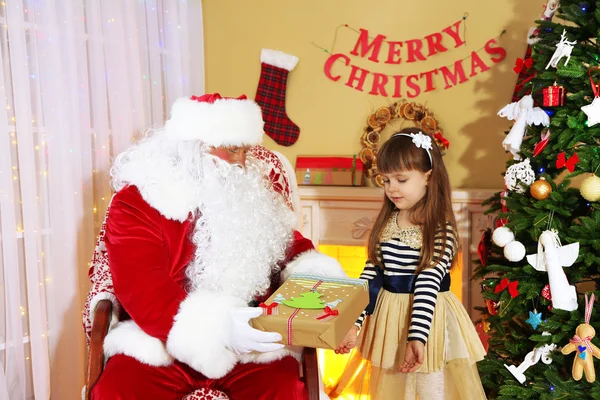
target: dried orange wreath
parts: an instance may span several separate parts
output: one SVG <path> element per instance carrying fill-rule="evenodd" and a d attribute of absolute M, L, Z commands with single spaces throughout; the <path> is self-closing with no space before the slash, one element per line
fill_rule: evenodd
<path fill-rule="evenodd" d="M 449 147 L 449 141 L 444 137 L 443 132 L 432 112 L 424 106 L 414 102 L 400 101 L 387 106 L 381 107 L 369 115 L 364 133 L 361 137 L 362 149 L 358 155 L 365 166 L 365 171 L 366 177 L 372 180 L 377 186 L 383 186 L 380 175 L 377 170 L 377 164 L 376 159 L 381 139 L 381 133 L 389 122 L 396 119 L 403 119 L 411 121 L 425 133 L 430 135 L 436 142 L 442 153 Z"/>

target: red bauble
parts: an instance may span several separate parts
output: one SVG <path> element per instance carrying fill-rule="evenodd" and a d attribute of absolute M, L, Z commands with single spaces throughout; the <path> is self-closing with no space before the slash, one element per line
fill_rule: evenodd
<path fill-rule="evenodd" d="M 553 300 L 552 299 L 549 284 L 546 284 L 543 288 L 541 292 L 542 297 L 543 297 L 549 301 Z"/>
<path fill-rule="evenodd" d="M 489 314 L 493 316 L 497 315 L 498 311 L 499 303 L 489 299 L 486 299 L 486 304 L 488 311 Z"/>
<path fill-rule="evenodd" d="M 548 129 L 545 134 L 541 134 L 540 140 L 541 141 L 535 144 L 533 155 L 535 157 L 543 152 L 549 141 L 550 131 L 550 129 Z"/>
<path fill-rule="evenodd" d="M 508 195 L 508 190 L 505 184 L 504 190 L 505 191 L 500 194 L 500 197 L 501 209 L 503 213 L 508 213 L 509 211 L 507 207 L 506 206 L 506 201 L 505 199 Z M 498 218 L 496 222 L 496 228 L 502 227 L 503 226 L 508 222 L 507 218 Z"/>
<path fill-rule="evenodd" d="M 483 232 L 482 236 L 478 245 L 478 253 L 481 264 L 485 267 L 487 264 L 488 258 L 490 254 L 491 250 L 491 246 L 492 240 L 491 241 L 492 233 L 490 227 Z"/>
<path fill-rule="evenodd" d="M 546 284 L 543 288 L 541 292 L 542 298 L 543 296 L 546 300 L 551 301 L 552 299 L 550 288 L 549 284 Z M 552 306 L 550 304 L 548 307 L 548 310 L 552 310 Z"/>

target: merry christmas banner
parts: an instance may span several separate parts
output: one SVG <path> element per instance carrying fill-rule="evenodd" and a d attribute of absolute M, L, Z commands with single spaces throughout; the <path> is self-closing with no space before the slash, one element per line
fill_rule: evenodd
<path fill-rule="evenodd" d="M 367 92 L 372 95 L 396 98 L 414 98 L 423 93 L 434 91 L 440 86 L 445 90 L 466 82 L 477 75 L 487 72 L 494 65 L 502 61 L 506 56 L 506 50 L 496 41 L 505 31 L 497 37 L 488 39 L 481 48 L 472 50 L 468 56 L 457 60 L 451 64 L 415 73 L 402 73 L 402 64 L 410 64 L 425 61 L 438 54 L 447 52 L 459 47 L 467 45 L 465 34 L 466 14 L 462 19 L 443 29 L 420 38 L 404 39 L 405 40 L 388 39 L 386 35 L 371 32 L 362 28 L 356 29 L 345 24 L 337 27 L 350 29 L 359 35 L 351 51 L 345 53 L 321 48 L 329 55 L 324 64 L 324 72 L 327 78 L 335 82 L 341 81 L 347 86 L 361 92 Z M 398 73 L 384 73 L 379 70 L 385 64 L 398 66 Z M 368 60 L 372 67 L 359 66 L 361 59 Z"/>

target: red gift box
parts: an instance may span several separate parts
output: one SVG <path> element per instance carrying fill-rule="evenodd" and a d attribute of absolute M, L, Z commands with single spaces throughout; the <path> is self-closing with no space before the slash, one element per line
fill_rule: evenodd
<path fill-rule="evenodd" d="M 565 92 L 564 87 L 555 85 L 543 88 L 543 106 L 549 107 L 558 106 L 563 106 L 565 98 Z"/>
<path fill-rule="evenodd" d="M 295 168 L 297 181 L 299 185 L 315 185 L 338 186 L 361 186 L 363 181 L 363 176 L 364 166 L 361 160 L 355 156 L 351 157 L 343 156 L 298 156 L 296 162 Z"/>

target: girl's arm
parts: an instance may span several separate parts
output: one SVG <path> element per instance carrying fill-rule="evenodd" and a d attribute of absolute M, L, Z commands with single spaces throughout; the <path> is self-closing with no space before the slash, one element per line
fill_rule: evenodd
<path fill-rule="evenodd" d="M 408 341 L 417 340 L 426 345 L 432 321 L 438 294 L 443 279 L 449 272 L 456 248 L 456 239 L 450 224 L 446 224 L 446 239 L 444 242 L 444 231 L 440 230 L 436 235 L 434 243 L 434 261 L 442 253 L 442 257 L 434 267 L 425 269 L 417 276 L 415 284 L 411 322 L 408 337 Z"/>

